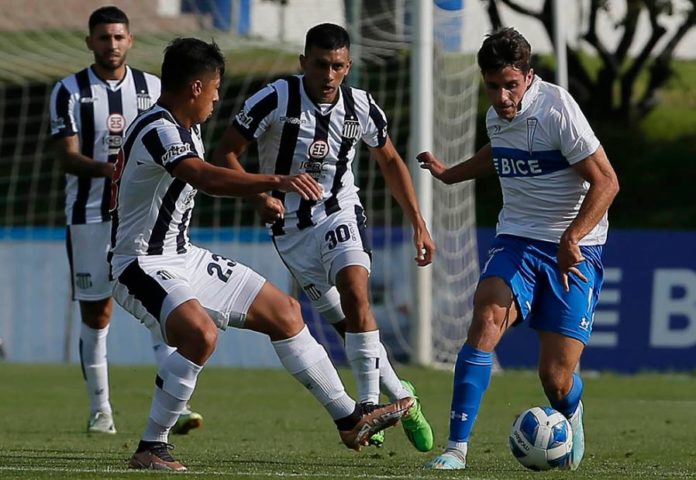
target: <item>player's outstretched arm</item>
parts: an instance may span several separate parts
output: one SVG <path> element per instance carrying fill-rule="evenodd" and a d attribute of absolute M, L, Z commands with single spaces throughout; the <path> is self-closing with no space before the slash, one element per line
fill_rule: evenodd
<path fill-rule="evenodd" d="M 80 153 L 79 139 L 77 134 L 65 137 L 59 138 L 55 140 L 55 147 L 58 153 L 58 157 L 65 172 L 71 174 L 86 177 L 107 177 L 111 178 L 113 176 L 114 166 L 112 163 L 97 161 Z"/>
<path fill-rule="evenodd" d="M 452 184 L 476 178 L 487 176 L 495 173 L 490 144 L 487 144 L 469 159 L 449 168 L 430 152 L 422 152 L 417 155 L 417 159 L 420 163 L 421 168 L 429 171 L 436 178 L 446 184 Z"/>
<path fill-rule="evenodd" d="M 297 192 L 303 199 L 312 200 L 319 200 L 322 195 L 322 188 L 309 174 L 302 174 L 290 176 L 254 174 L 212 165 L 197 157 L 189 157 L 179 161 L 172 172 L 175 177 L 212 196 L 245 196 L 265 192 L 269 190 L 277 190 L 285 192 Z"/>
<path fill-rule="evenodd" d="M 371 155 L 378 163 L 387 185 L 391 193 L 397 201 L 411 222 L 414 230 L 414 243 L 416 250 L 415 262 L 420 266 L 431 264 L 436 247 L 421 215 L 411 177 L 403 160 L 399 154 L 388 136 L 384 146 L 370 149 Z"/>

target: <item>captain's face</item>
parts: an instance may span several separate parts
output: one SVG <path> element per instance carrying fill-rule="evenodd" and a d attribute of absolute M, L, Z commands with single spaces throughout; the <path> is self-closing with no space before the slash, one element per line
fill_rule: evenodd
<path fill-rule="evenodd" d="M 533 68 L 526 73 L 515 67 L 511 66 L 507 66 L 502 69 L 495 72 L 487 72 L 483 74 L 483 77 L 486 93 L 492 106 L 500 118 L 510 121 L 516 116 L 521 107 L 522 100 L 534 77 Z"/>
<path fill-rule="evenodd" d="M 102 23 L 94 26 L 94 29 L 86 39 L 87 46 L 93 52 L 95 63 L 106 70 L 114 71 L 123 66 L 126 61 L 127 52 L 131 47 L 133 42 L 133 38 L 126 24 L 120 23 Z"/>
<path fill-rule="evenodd" d="M 309 96 L 316 103 L 333 103 L 336 99 L 339 87 L 350 70 L 352 63 L 349 50 L 344 47 L 333 50 L 322 49 L 311 45 L 305 55 L 300 55 L 300 62 L 305 78 L 305 88 Z"/>

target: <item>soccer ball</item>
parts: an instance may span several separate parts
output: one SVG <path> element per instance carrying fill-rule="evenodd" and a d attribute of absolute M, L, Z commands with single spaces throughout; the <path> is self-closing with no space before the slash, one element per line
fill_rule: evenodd
<path fill-rule="evenodd" d="M 509 438 L 509 446 L 516 459 L 524 466 L 533 470 L 549 470 L 562 465 L 567 462 L 572 448 L 572 431 L 570 423 L 561 413 L 549 407 L 533 407 L 521 413 L 514 421 Z"/>

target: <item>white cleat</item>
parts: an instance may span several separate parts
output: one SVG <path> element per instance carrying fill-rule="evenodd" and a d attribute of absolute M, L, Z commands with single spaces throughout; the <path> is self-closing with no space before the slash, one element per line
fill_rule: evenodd
<path fill-rule="evenodd" d="M 573 437 L 573 442 L 571 451 L 566 464 L 560 467 L 565 470 L 571 470 L 573 471 L 578 469 L 583 458 L 585 449 L 584 440 L 583 413 L 584 408 L 581 400 L 574 414 L 568 419 L 572 429 Z"/>
<path fill-rule="evenodd" d="M 114 424 L 112 414 L 101 411 L 97 411 L 90 414 L 88 421 L 87 428 L 87 433 L 117 434 Z"/>

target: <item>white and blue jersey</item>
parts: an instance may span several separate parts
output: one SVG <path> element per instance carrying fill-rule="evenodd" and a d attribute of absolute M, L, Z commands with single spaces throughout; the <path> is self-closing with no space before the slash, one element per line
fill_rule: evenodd
<path fill-rule="evenodd" d="M 558 267 L 557 253 L 561 236 L 576 217 L 590 185 L 571 167 L 596 152 L 600 144 L 579 107 L 569 93 L 536 77 L 523 97 L 521 109 L 512 121 L 502 120 L 492 108 L 488 111 L 486 123 L 491 143 L 494 166 L 501 182 L 504 203 L 498 219 L 497 234 L 481 272 L 481 280 L 494 276 L 503 279 L 513 292 L 521 320 L 526 320 L 533 329 L 554 332 L 587 343 L 590 337 L 594 313 L 603 281 L 602 246 L 607 238 L 607 215 L 578 243 L 585 259 L 578 267 L 588 281 L 583 281 L 573 274 L 569 276 L 570 291 L 566 293 Z"/>
<path fill-rule="evenodd" d="M 579 212 L 580 206 L 589 188 L 589 184 L 571 167 L 593 154 L 600 144 L 584 115 L 570 94 L 561 88 L 535 77 L 523 98 L 521 109 L 512 121 L 502 120 L 492 108 L 488 111 L 486 122 L 495 168 L 500 180 L 503 196 L 503 207 L 498 217 L 497 234 L 507 234 L 527 238 L 558 243 L 561 236 Z M 605 243 L 608 225 L 606 213 L 597 226 L 580 241 L 579 245 L 600 245 Z"/>

